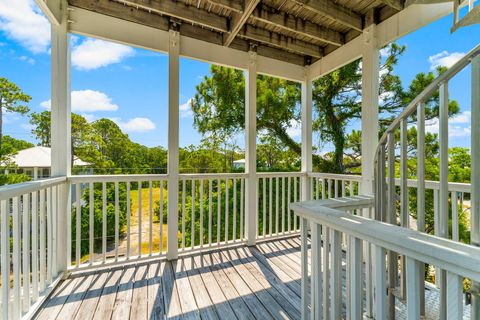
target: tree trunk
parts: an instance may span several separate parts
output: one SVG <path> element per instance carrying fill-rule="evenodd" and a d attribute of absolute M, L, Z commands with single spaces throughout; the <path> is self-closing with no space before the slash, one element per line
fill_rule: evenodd
<path fill-rule="evenodd" d="M 301 144 L 298 143 L 291 138 L 286 132 L 283 128 L 277 126 L 272 124 L 271 126 L 266 126 L 265 129 L 268 129 L 272 131 L 279 138 L 281 142 L 287 146 L 290 150 L 294 152 L 299 156 L 301 156 Z M 323 160 L 320 156 L 312 154 L 312 159 L 313 165 L 319 168 L 323 168 Z"/>
<path fill-rule="evenodd" d="M 344 169 L 343 160 L 344 156 L 345 138 L 344 133 L 341 127 L 337 126 L 333 129 L 335 129 L 335 134 L 333 139 L 335 151 L 334 152 L 334 158 L 333 167 L 334 173 L 344 173 Z"/>

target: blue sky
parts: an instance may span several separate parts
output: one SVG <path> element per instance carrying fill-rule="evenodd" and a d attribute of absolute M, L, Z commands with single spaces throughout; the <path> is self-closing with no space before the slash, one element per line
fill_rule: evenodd
<path fill-rule="evenodd" d="M 150 146 L 167 145 L 167 55 L 79 36 L 73 36 L 71 40 L 72 64 L 71 76 L 72 82 L 72 110 L 83 115 L 91 121 L 103 117 L 114 119 L 134 141 Z M 50 31 L 48 22 L 40 13 L 33 0 L 3 0 L 0 4 L 0 76 L 10 79 L 32 97 L 31 110 L 37 112 L 49 108 L 50 90 Z M 407 46 L 407 50 L 395 70 L 406 87 L 417 72 L 428 72 L 437 65 L 450 65 L 480 42 L 480 26 L 466 27 L 450 35 L 452 19 L 450 15 L 397 41 Z M 188 102 L 195 93 L 195 87 L 209 71 L 209 64 L 181 58 L 180 73 L 180 146 L 198 144 L 201 138 L 194 128 Z M 468 114 L 470 107 L 470 91 L 469 70 L 465 70 L 450 85 L 451 97 L 459 101 L 462 114 L 450 123 L 450 145 L 469 146 L 470 126 Z M 23 139 L 33 141 L 27 117 L 7 114 L 4 133 Z M 437 126 L 433 122 L 427 129 L 434 132 Z M 350 128 L 357 128 L 359 123 L 352 123 Z M 324 151 L 332 147 L 326 145 Z M 238 144 L 243 145 L 240 138 Z"/>

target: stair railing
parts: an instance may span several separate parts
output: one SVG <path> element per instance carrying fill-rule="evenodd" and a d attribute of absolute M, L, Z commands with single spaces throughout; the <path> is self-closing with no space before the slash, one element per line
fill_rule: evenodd
<path fill-rule="evenodd" d="M 480 245 L 480 192 L 474 192 L 480 189 L 480 129 L 476 128 L 480 126 L 480 44 L 445 72 L 439 76 L 412 101 L 404 110 L 390 125 L 380 139 L 377 148 L 375 158 L 375 177 L 374 181 L 375 199 L 375 219 L 404 227 L 409 227 L 409 219 L 407 175 L 407 128 L 409 118 L 416 118 L 417 137 L 417 230 L 425 233 L 425 105 L 437 91 L 440 91 L 439 122 L 440 161 L 439 202 L 438 217 L 435 217 L 435 235 L 444 238 L 449 238 L 449 204 L 448 177 L 448 107 L 449 97 L 448 90 L 449 80 L 471 64 L 472 74 L 472 178 L 471 242 L 475 245 Z M 389 312 L 390 319 L 394 319 L 395 311 L 395 298 L 397 294 L 405 298 L 405 257 L 400 257 L 400 269 L 396 252 L 387 251 L 388 262 Z M 438 269 L 436 281 L 441 293 L 440 302 L 442 319 L 446 314 L 446 272 Z M 400 130 L 399 147 L 400 161 L 399 172 L 400 184 L 399 197 L 395 184 L 395 167 L 397 143 L 396 134 Z M 424 311 L 424 265 L 419 262 L 418 266 L 421 279 L 420 293 L 422 314 Z M 478 295 L 473 300 L 473 314 L 478 311 Z M 473 284 L 473 289 L 479 289 L 478 284 Z M 397 214 L 397 207 L 399 212 L 399 218 Z M 400 270 L 400 279 L 398 276 Z"/>

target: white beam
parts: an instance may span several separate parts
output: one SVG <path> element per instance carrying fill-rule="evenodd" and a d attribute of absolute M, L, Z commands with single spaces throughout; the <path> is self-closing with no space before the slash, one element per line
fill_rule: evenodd
<path fill-rule="evenodd" d="M 472 190 L 471 197 L 471 245 L 480 246 L 480 141 L 478 138 L 480 135 L 480 55 L 472 59 L 472 98 L 471 106 L 472 118 L 471 123 L 472 127 L 471 138 L 471 157 L 472 161 L 471 168 L 471 186 Z M 474 294 L 472 294 L 472 318 L 476 319 L 480 318 L 480 283 L 474 282 L 472 287 Z"/>
<path fill-rule="evenodd" d="M 35 0 L 36 3 L 52 25 L 54 25 L 59 26 L 62 21 L 62 10 L 61 5 L 62 1 L 60 0 Z"/>
<path fill-rule="evenodd" d="M 167 233 L 168 238 L 167 259 L 172 260 L 176 259 L 178 255 L 178 214 L 179 172 L 179 59 L 180 39 L 178 31 L 169 30 L 169 40 L 167 44 L 169 48 L 168 89 L 168 181 L 168 213 L 167 222 L 168 226 Z"/>
<path fill-rule="evenodd" d="M 257 102 L 256 95 L 257 87 L 256 83 L 257 71 L 257 54 L 253 51 L 249 52 L 250 59 L 246 73 L 245 80 L 246 81 L 245 88 L 245 135 L 246 139 L 245 148 L 245 172 L 247 175 L 245 199 L 245 232 L 248 246 L 255 245 L 256 240 L 258 215 L 257 214 L 257 201 L 258 199 L 256 190 L 257 186 L 256 169 L 256 120 Z"/>
<path fill-rule="evenodd" d="M 403 10 L 377 25 L 377 36 L 378 46 L 382 47 L 391 42 L 405 35 L 421 28 L 436 20 L 441 18 L 451 13 L 452 9 L 451 3 L 437 3 L 439 4 L 417 5 L 413 5 Z M 359 36 L 326 56 L 313 64 L 310 69 L 310 78 L 314 80 L 335 70 L 361 57 L 362 55 L 362 37 Z"/>
<path fill-rule="evenodd" d="M 93 12 L 88 10 L 78 8 L 74 8 L 70 13 L 70 20 L 74 22 L 69 24 L 70 32 L 86 36 L 98 38 L 123 44 L 142 48 L 167 54 L 168 50 L 169 32 L 165 31 Z M 249 53 L 243 51 L 207 42 L 184 36 L 180 36 L 180 55 L 189 58 L 209 63 L 227 66 L 240 69 L 248 69 Z M 304 67 L 297 65 L 258 55 L 257 73 L 268 75 L 299 82 L 303 81 L 304 77 Z"/>
<path fill-rule="evenodd" d="M 62 12 L 63 18 L 61 19 L 62 23 L 58 25 L 52 24 L 51 27 L 51 125 L 51 176 L 69 176 L 71 173 L 71 117 L 70 94 L 70 65 L 69 36 L 67 31 L 66 12 Z M 60 185 L 58 194 L 57 227 L 56 233 L 58 237 L 56 238 L 57 252 L 56 270 L 59 272 L 66 271 L 67 267 L 67 236 L 65 232 L 67 225 L 66 215 L 68 203 L 68 187 L 65 185 Z"/>
<path fill-rule="evenodd" d="M 301 170 L 304 174 L 302 178 L 302 201 L 309 200 L 311 187 L 309 178 L 306 173 L 312 172 L 312 82 L 307 76 L 301 84 L 301 159 Z"/>
<path fill-rule="evenodd" d="M 380 65 L 378 44 L 376 34 L 377 29 L 375 24 L 365 29 L 362 38 L 363 42 L 362 49 L 362 98 L 361 121 L 362 136 L 361 143 L 362 165 L 362 181 L 361 188 L 363 194 L 373 194 L 374 164 L 374 160 L 378 139 L 378 111 L 379 81 L 379 67 Z"/>

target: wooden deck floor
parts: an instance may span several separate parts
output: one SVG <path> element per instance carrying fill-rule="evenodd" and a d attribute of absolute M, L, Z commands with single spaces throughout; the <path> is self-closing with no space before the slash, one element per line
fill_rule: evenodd
<path fill-rule="evenodd" d="M 300 319 L 300 242 L 298 237 L 262 243 L 252 248 L 225 249 L 182 258 L 174 262 L 158 261 L 104 271 L 99 273 L 73 275 L 61 283 L 37 315 L 35 319 L 130 319 L 134 320 L 151 319 Z"/>

